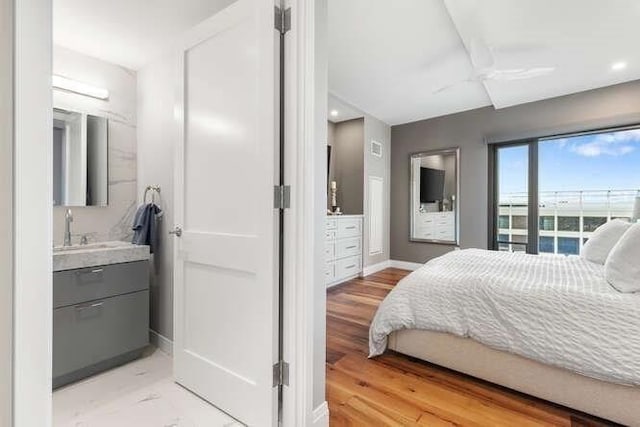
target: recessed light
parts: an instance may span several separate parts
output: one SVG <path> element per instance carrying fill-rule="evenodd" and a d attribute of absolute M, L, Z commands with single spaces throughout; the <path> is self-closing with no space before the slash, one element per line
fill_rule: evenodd
<path fill-rule="evenodd" d="M 611 65 L 611 69 L 614 71 L 619 71 L 624 69 L 627 67 L 627 63 L 622 61 L 620 62 L 616 62 Z"/>
<path fill-rule="evenodd" d="M 332 110 L 331 109 L 330 114 L 332 117 L 337 117 L 339 113 L 337 110 Z"/>

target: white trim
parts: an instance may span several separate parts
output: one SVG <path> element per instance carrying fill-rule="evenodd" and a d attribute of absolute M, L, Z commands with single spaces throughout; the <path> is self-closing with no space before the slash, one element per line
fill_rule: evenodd
<path fill-rule="evenodd" d="M 14 228 L 14 279 L 13 311 L 14 317 L 13 366 L 14 380 L 13 425 L 21 427 L 50 427 L 52 420 L 52 365 L 52 257 L 52 133 L 53 119 L 51 77 L 52 51 L 52 5 L 50 0 L 23 0 L 14 2 L 15 33 L 14 70 Z"/>
<path fill-rule="evenodd" d="M 391 267 L 401 269 L 407 270 L 414 271 L 422 267 L 424 264 L 417 263 L 413 262 L 402 261 L 396 260 L 391 260 Z"/>
<path fill-rule="evenodd" d="M 376 273 L 392 266 L 392 261 L 390 260 L 386 260 L 369 266 L 364 267 L 363 271 L 362 272 L 362 276 L 367 276 Z"/>
<path fill-rule="evenodd" d="M 308 426 L 317 427 L 329 427 L 329 410 L 328 403 L 325 401 L 320 405 L 312 412 L 310 421 Z"/>
<path fill-rule="evenodd" d="M 166 337 L 151 329 L 149 329 L 149 337 L 150 343 L 169 356 L 173 356 L 173 341 Z"/>
<path fill-rule="evenodd" d="M 341 279 L 326 284 L 326 288 L 328 289 L 330 288 L 346 282 L 359 277 L 362 277 L 362 272 L 356 274 L 341 278 Z"/>

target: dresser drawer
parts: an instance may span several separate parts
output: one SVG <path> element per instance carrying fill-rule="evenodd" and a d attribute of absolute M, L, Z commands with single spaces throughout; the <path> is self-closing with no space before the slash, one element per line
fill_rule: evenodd
<path fill-rule="evenodd" d="M 339 220 L 337 226 L 337 238 L 343 238 L 360 236 L 362 233 L 362 222 L 360 218 L 350 218 Z"/>
<path fill-rule="evenodd" d="M 325 240 L 328 241 L 332 241 L 336 239 L 336 230 L 325 230 Z"/>
<path fill-rule="evenodd" d="M 329 230 L 335 230 L 337 227 L 337 219 L 335 218 L 327 218 L 326 221 L 326 229 Z"/>
<path fill-rule="evenodd" d="M 359 236 L 355 238 L 350 238 L 346 239 L 338 240 L 335 247 L 336 258 L 343 258 L 351 256 L 361 255 L 362 249 L 361 240 Z"/>
<path fill-rule="evenodd" d="M 325 270 L 325 283 L 329 283 L 335 280 L 336 275 L 335 277 L 336 266 L 334 262 L 329 262 L 331 263 L 326 263 Z"/>
<path fill-rule="evenodd" d="M 352 257 L 346 258 L 336 261 L 336 278 L 340 279 L 351 276 L 356 275 L 361 271 L 361 265 L 362 261 L 360 256 L 356 256 Z"/>
<path fill-rule="evenodd" d="M 336 258 L 336 243 L 334 242 L 328 242 L 326 243 L 325 244 L 325 259 L 327 260 L 331 260 L 335 258 Z"/>
<path fill-rule="evenodd" d="M 54 387 L 69 381 L 62 381 L 61 377 L 129 352 L 145 347 L 148 343 L 149 309 L 149 292 L 146 290 L 53 310 L 53 367 Z"/>
<path fill-rule="evenodd" d="M 129 263 L 113 264 L 104 266 L 53 272 L 53 307 L 57 308 L 127 293 L 148 289 L 149 283 L 148 261 L 139 261 Z"/>

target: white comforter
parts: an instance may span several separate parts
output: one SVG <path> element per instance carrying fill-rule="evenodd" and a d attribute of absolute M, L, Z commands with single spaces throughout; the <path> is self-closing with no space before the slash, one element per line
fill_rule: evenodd
<path fill-rule="evenodd" d="M 640 294 L 619 293 L 604 280 L 603 266 L 572 256 L 538 256 L 470 249 L 450 253 L 431 261 L 402 280 L 380 305 L 370 328 L 370 357 L 381 354 L 386 348 L 388 333 L 403 329 L 422 329 L 449 333 L 473 339 L 493 348 L 513 353 L 551 365 L 568 369 L 591 377 L 629 385 L 640 385 Z"/>

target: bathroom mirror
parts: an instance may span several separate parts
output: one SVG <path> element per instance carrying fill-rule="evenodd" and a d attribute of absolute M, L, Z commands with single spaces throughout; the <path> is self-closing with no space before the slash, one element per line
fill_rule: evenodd
<path fill-rule="evenodd" d="M 418 153 L 410 155 L 410 169 L 411 173 L 410 186 L 410 241 L 457 245 L 459 232 L 458 228 L 459 218 L 459 148 L 454 148 Z"/>
<path fill-rule="evenodd" d="M 53 206 L 106 206 L 108 202 L 108 122 L 106 118 L 68 110 L 54 109 L 53 119 Z"/>

